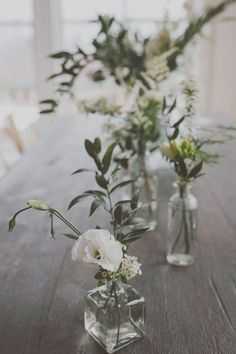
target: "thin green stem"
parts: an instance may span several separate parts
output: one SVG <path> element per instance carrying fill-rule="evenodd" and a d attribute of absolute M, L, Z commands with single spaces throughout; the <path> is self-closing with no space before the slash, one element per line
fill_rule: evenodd
<path fill-rule="evenodd" d="M 119 343 L 120 329 L 120 317 L 119 306 L 118 299 L 117 295 L 116 288 L 118 289 L 118 288 L 115 282 L 114 283 L 114 294 L 116 307 L 117 313 L 117 336 L 116 343 L 117 347 Z"/>
<path fill-rule="evenodd" d="M 150 181 L 150 178 L 147 171 L 145 159 L 145 155 L 143 153 L 141 156 L 142 169 L 144 180 L 145 189 L 147 198 L 148 205 L 148 209 L 149 215 L 151 218 L 153 213 L 152 206 L 153 193 L 152 188 Z"/>
<path fill-rule="evenodd" d="M 113 226 L 113 230 L 114 236 L 116 239 L 116 231 L 117 231 L 115 223 L 114 215 L 113 210 L 113 206 L 111 198 L 111 196 L 110 191 L 108 186 L 107 189 L 107 194 L 110 207 L 109 214 L 110 212 L 112 224 Z"/>
<path fill-rule="evenodd" d="M 184 222 L 184 214 L 182 214 L 182 220 L 181 218 L 180 228 L 175 240 L 171 248 L 171 249 L 170 253 L 173 254 L 173 252 L 174 252 L 177 245 L 181 237 L 182 233 L 183 226 Z"/>
<path fill-rule="evenodd" d="M 174 252 L 181 238 L 182 234 L 183 230 L 184 231 L 184 235 L 183 235 L 185 243 L 185 248 L 184 246 L 185 252 L 184 250 L 185 254 L 188 254 L 190 250 L 190 239 L 189 234 L 191 231 L 191 226 L 189 227 L 187 218 L 188 216 L 187 214 L 188 210 L 186 209 L 185 200 L 185 196 L 187 185 L 186 183 L 180 183 L 179 186 L 179 190 L 180 196 L 182 200 L 182 217 L 181 219 L 179 232 L 178 232 L 174 242 L 171 248 L 171 254 Z"/>
<path fill-rule="evenodd" d="M 113 284 L 115 283 L 112 283 L 110 292 L 105 302 L 102 307 L 99 307 L 98 311 L 97 309 L 96 320 L 98 320 L 98 316 L 100 312 L 100 310 L 106 308 L 107 305 L 112 296 L 114 290 L 114 286 Z"/>
<path fill-rule="evenodd" d="M 56 210 L 54 209 L 49 209 L 49 211 L 59 218 L 62 222 L 63 222 L 73 231 L 79 236 L 81 235 L 81 232 L 73 225 L 66 219 L 63 216 L 63 215 Z"/>
<path fill-rule="evenodd" d="M 30 206 L 25 208 L 24 208 L 20 210 L 14 215 L 12 219 L 16 218 L 17 215 L 27 210 L 32 209 L 32 207 Z"/>
<path fill-rule="evenodd" d="M 190 249 L 189 231 L 187 220 L 186 208 L 184 207 L 183 213 L 184 221 L 184 230 L 185 246 L 185 254 L 188 254 Z"/>

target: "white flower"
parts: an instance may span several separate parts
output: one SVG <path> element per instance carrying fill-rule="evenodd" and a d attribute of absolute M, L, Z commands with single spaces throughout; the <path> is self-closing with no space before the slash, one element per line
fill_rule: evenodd
<path fill-rule="evenodd" d="M 123 257 L 122 246 L 120 242 L 116 241 L 113 235 L 111 235 L 109 231 L 101 229 L 93 229 L 87 231 L 81 235 L 74 245 L 71 252 L 72 260 L 82 264 L 86 264 L 88 266 L 89 264 L 101 266 L 104 269 L 113 272 L 117 271 L 121 263 Z"/>
<path fill-rule="evenodd" d="M 142 264 L 138 262 L 137 261 L 137 257 L 125 255 L 123 260 L 122 263 L 120 273 L 123 276 L 128 280 L 136 276 L 137 274 L 141 275 L 142 273 L 141 269 L 140 268 Z"/>

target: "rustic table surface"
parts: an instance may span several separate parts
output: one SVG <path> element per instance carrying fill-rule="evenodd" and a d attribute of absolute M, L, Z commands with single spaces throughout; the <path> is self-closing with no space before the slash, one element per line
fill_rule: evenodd
<path fill-rule="evenodd" d="M 48 218 L 45 214 L 31 211 L 19 218 L 16 229 L 10 235 L 7 231 L 7 221 L 15 211 L 24 206 L 26 200 L 36 198 L 45 200 L 65 213 L 69 200 L 92 185 L 87 176 L 69 176 L 73 170 L 89 165 L 83 147 L 84 137 L 92 137 L 97 134 L 101 134 L 100 119 L 93 117 L 59 118 L 44 136 L 0 182 L 0 199 L 1 203 L 0 222 L 0 354 L 100 354 L 104 352 L 85 331 L 83 323 L 83 294 L 96 285 L 92 272 L 83 270 L 71 260 L 70 253 L 73 241 L 59 235 L 64 230 L 61 224 L 57 224 L 58 234 L 56 242 L 50 238 Z M 208 168 L 207 175 L 198 181 L 194 190 L 199 202 L 199 225 L 195 264 L 188 268 L 178 268 L 168 265 L 165 260 L 165 247 L 167 212 L 167 201 L 172 191 L 171 183 L 174 177 L 170 173 L 162 172 L 160 177 L 159 194 L 159 226 L 157 231 L 148 233 L 132 247 L 132 253 L 137 254 L 143 265 L 143 277 L 137 277 L 133 283 L 137 290 L 146 298 L 147 306 L 146 316 L 147 334 L 143 339 L 120 350 L 124 354 L 236 354 L 236 153 L 236 140 L 223 149 L 226 155 L 217 168 Z M 102 215 L 98 214 L 88 221 L 86 205 L 72 209 L 68 217 L 83 229 L 96 225 L 98 219 L 101 225 Z"/>

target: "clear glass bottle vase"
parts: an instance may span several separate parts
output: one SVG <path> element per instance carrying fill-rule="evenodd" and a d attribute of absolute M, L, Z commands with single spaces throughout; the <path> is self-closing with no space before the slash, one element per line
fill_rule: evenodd
<path fill-rule="evenodd" d="M 84 314 L 85 318 L 85 328 L 88 332 L 103 348 L 108 353 L 113 353 L 132 342 L 136 341 L 144 335 L 144 306 L 145 302 L 144 298 L 139 295 L 138 292 L 129 285 L 114 281 L 116 282 L 107 282 L 107 284 L 96 288 L 88 292 L 85 297 L 85 310 Z"/>
<path fill-rule="evenodd" d="M 141 227 L 144 223 L 144 226 L 149 226 L 150 231 L 156 229 L 158 216 L 157 214 L 158 182 L 157 170 L 156 166 L 152 168 L 149 163 L 149 154 L 145 154 L 144 156 L 140 156 L 135 158 L 130 164 L 130 176 L 134 181 L 131 185 L 131 197 L 135 192 L 139 191 L 139 203 L 142 207 L 136 218 L 137 223 L 136 226 Z"/>
<path fill-rule="evenodd" d="M 169 201 L 168 214 L 168 229 L 167 252 L 167 260 L 170 264 L 178 266 L 184 266 L 191 265 L 194 260 L 193 251 L 194 245 L 194 241 L 196 236 L 197 224 L 197 207 L 198 209 L 197 199 L 190 193 L 191 185 L 188 183 L 175 183 L 174 186 L 176 190 L 175 194 L 171 197 Z"/>

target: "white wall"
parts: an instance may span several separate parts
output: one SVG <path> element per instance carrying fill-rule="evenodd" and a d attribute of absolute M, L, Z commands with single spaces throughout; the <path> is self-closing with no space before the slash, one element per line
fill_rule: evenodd
<path fill-rule="evenodd" d="M 47 98 L 52 95 L 54 89 L 54 85 L 50 82 L 46 83 L 46 79 L 55 72 L 55 66 L 53 60 L 49 58 L 49 55 L 61 49 L 61 32 L 60 23 L 61 19 L 60 10 L 60 0 L 33 0 L 34 10 L 34 29 L 35 41 L 34 39 L 35 47 L 35 59 L 38 91 L 39 99 L 43 99 Z"/>
<path fill-rule="evenodd" d="M 201 99 L 201 110 L 236 119 L 236 4 L 229 6 L 228 11 L 226 11 L 214 21 L 208 30 L 208 34 L 206 39 L 201 44 L 198 51 L 199 61 L 199 70 Z M 228 17 L 235 17 L 234 21 L 224 21 Z M 210 3 L 217 3 L 215 0 Z"/>

